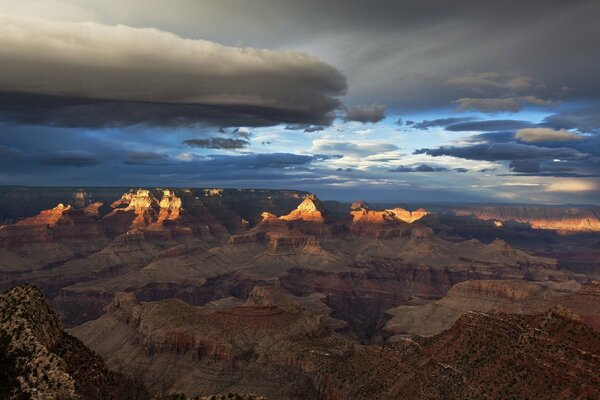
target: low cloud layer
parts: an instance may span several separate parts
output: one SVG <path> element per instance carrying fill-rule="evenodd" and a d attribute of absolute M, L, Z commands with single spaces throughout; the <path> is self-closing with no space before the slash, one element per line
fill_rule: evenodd
<path fill-rule="evenodd" d="M 191 147 L 203 148 L 218 149 L 239 149 L 247 147 L 251 143 L 246 140 L 242 139 L 226 138 L 216 137 L 218 138 L 200 139 L 191 139 L 183 141 L 183 145 L 184 144 Z"/>
<path fill-rule="evenodd" d="M 350 107 L 346 112 L 344 119 L 347 121 L 355 121 L 365 123 L 375 123 L 380 121 L 384 119 L 385 117 L 386 106 L 379 104 L 373 104 L 369 106 L 358 106 Z"/>
<path fill-rule="evenodd" d="M 581 140 L 583 137 L 574 132 L 570 132 L 563 129 L 559 130 L 548 128 L 527 128 L 523 129 L 519 129 L 516 133 L 514 137 L 528 143 L 555 141 L 564 141 Z"/>
<path fill-rule="evenodd" d="M 420 149 L 415 151 L 415 154 L 425 154 L 433 156 L 449 156 L 474 160 L 500 161 L 505 160 L 520 160 L 545 158 L 568 159 L 574 159 L 586 157 L 586 154 L 570 148 L 549 148 L 523 144 L 514 142 L 507 143 L 499 143 L 479 144 L 467 146 L 445 146 L 435 149 Z"/>
<path fill-rule="evenodd" d="M 431 166 L 427 164 L 422 164 L 415 166 L 400 166 L 396 168 L 390 170 L 390 172 L 399 172 L 403 173 L 412 172 L 440 172 L 447 171 L 447 168 L 443 167 L 437 167 Z M 459 171 L 461 172 L 467 172 L 466 171 Z"/>
<path fill-rule="evenodd" d="M 318 139 L 313 141 L 311 151 L 317 153 L 338 153 L 345 156 L 366 157 L 398 150 L 397 146 L 390 143 L 369 141 L 353 142 L 345 142 L 326 139 Z"/>
<path fill-rule="evenodd" d="M 85 23 L 62 22 L 0 14 L 0 93 L 1 117 L 19 122 L 69 126 L 121 126 L 137 124 L 188 125 L 207 122 L 224 126 L 241 125 L 270 125 L 282 122 L 320 124 L 329 123 L 340 103 L 337 97 L 346 93 L 346 81 L 344 75 L 334 67 L 304 53 L 223 46 L 210 41 L 185 39 L 156 29 L 141 29 L 121 25 L 111 26 L 91 22 Z"/>
<path fill-rule="evenodd" d="M 100 161 L 94 154 L 83 151 L 58 151 L 44 154 L 39 157 L 39 162 L 42 164 L 52 166 L 67 166 L 84 167 L 98 164 Z"/>

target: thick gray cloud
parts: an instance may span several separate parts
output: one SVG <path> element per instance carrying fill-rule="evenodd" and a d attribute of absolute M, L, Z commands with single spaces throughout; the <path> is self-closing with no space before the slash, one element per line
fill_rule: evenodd
<path fill-rule="evenodd" d="M 566 101 L 597 99 L 600 88 L 596 73 L 600 68 L 600 58 L 594 38 L 600 37 L 600 26 L 596 23 L 600 2 L 585 0 L 476 1 L 461 0 L 431 4 L 418 0 L 379 0 L 375 8 L 370 0 L 292 1 L 255 0 L 247 4 L 234 0 L 174 0 L 167 2 L 153 2 L 151 7 L 145 0 L 92 0 L 43 2 L 31 0 L 21 0 L 17 2 L 5 2 L 6 12 L 33 14 L 39 17 L 76 21 L 95 20 L 109 25 L 118 23 L 138 27 L 151 26 L 189 38 L 201 38 L 231 46 L 239 44 L 262 48 L 299 50 L 308 52 L 340 68 L 348 77 L 350 90 L 345 102 L 352 105 L 378 102 L 386 104 L 389 110 L 406 110 L 449 106 L 456 99 L 487 97 L 512 91 L 524 96 Z M 473 87 L 485 88 L 485 95 L 474 94 Z"/>
<path fill-rule="evenodd" d="M 365 123 L 375 123 L 380 121 L 385 118 L 385 114 L 386 106 L 381 104 L 374 104 L 367 106 L 358 106 L 350 107 L 346 112 L 344 119 L 347 121 L 355 121 Z"/>
<path fill-rule="evenodd" d="M 284 128 L 287 130 L 301 130 L 308 133 L 315 132 L 324 131 L 325 127 L 321 125 L 299 124 L 289 124 Z"/>
<path fill-rule="evenodd" d="M 545 118 L 543 124 L 558 129 L 576 129 L 581 132 L 588 133 L 600 133 L 600 105 L 590 106 L 570 109 L 562 111 Z"/>
<path fill-rule="evenodd" d="M 455 146 L 442 147 L 434 149 L 427 148 L 416 150 L 414 154 L 425 154 L 433 156 L 450 156 L 474 160 L 498 161 L 507 160 L 515 160 L 538 159 L 546 158 L 553 159 L 575 159 L 587 157 L 589 155 L 570 148 L 549 148 L 523 144 L 515 142 L 510 142 L 506 143 L 485 143 L 459 147 Z"/>
<path fill-rule="evenodd" d="M 444 167 L 434 167 L 427 164 L 421 164 L 417 166 L 402 166 L 389 170 L 391 172 L 404 172 L 402 173 L 411 172 L 438 172 L 447 171 L 448 169 Z"/>
<path fill-rule="evenodd" d="M 84 151 L 78 151 L 74 150 L 72 151 L 57 151 L 44 154 L 39 157 L 39 162 L 42 164 L 52 166 L 72 166 L 81 167 L 95 165 L 101 161 L 94 154 Z"/>
<path fill-rule="evenodd" d="M 453 117 L 449 118 L 445 118 L 430 120 L 424 120 L 418 123 L 409 123 L 413 121 L 407 121 L 407 125 L 411 125 L 415 129 L 427 130 L 432 127 L 445 127 L 450 126 L 454 124 L 462 123 L 473 120 L 473 118 L 467 117 Z"/>
<path fill-rule="evenodd" d="M 457 123 L 451 125 L 445 126 L 445 129 L 449 131 L 482 131 L 486 132 L 495 131 L 502 131 L 515 130 L 533 126 L 533 124 L 527 121 L 511 120 L 486 120 L 482 121 L 476 121 Z"/>
<path fill-rule="evenodd" d="M 217 138 L 201 139 L 190 139 L 183 141 L 183 144 L 192 147 L 204 148 L 217 149 L 239 149 L 247 147 L 251 143 L 246 140 L 242 139 L 229 138 L 215 137 Z"/>
<path fill-rule="evenodd" d="M 266 125 L 284 122 L 328 123 L 333 119 L 333 111 L 341 105 L 337 97 L 346 92 L 346 79 L 338 69 L 304 53 L 223 46 L 210 41 L 185 39 L 156 29 L 139 29 L 122 25 L 112 26 L 96 23 L 72 23 L 0 14 L 0 104 L 3 117 L 26 123 L 43 123 L 68 126 L 120 126 L 139 123 L 166 125 L 173 124 L 216 123 L 221 119 L 224 126 L 236 124 L 242 120 L 248 125 Z M 17 95 L 24 95 L 19 105 L 11 105 Z M 26 118 L 24 110 L 36 116 Z"/>

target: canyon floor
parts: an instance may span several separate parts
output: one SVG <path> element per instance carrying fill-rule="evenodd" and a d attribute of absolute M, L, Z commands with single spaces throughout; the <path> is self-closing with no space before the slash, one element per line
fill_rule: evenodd
<path fill-rule="evenodd" d="M 0 289 L 5 303 L 18 296 L 35 299 L 23 317 L 25 321 L 51 320 L 52 331 L 37 333 L 29 340 L 49 355 L 61 352 L 66 337 L 86 357 L 94 357 L 104 383 L 118 376 L 139 377 L 148 393 L 183 393 L 188 397 L 238 393 L 277 399 L 472 399 L 489 398 L 592 399 L 600 397 L 600 214 L 594 207 L 477 206 L 386 204 L 322 202 L 310 193 L 295 191 L 216 189 L 40 188 L 5 187 L 0 193 Z M 52 367 L 71 379 L 61 378 L 73 398 L 131 398 L 121 392 L 83 393 L 69 357 Z M 21 388 L 32 393 L 51 389 L 37 378 L 19 378 Z M 15 331 L 13 319 L 3 316 L 11 353 L 20 346 Z"/>

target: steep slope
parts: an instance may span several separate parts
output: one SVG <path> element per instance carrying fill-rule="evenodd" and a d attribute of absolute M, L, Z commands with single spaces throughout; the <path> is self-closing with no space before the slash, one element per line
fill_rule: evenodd
<path fill-rule="evenodd" d="M 463 315 L 471 311 L 494 313 L 506 312 L 524 314 L 533 314 L 543 312 L 555 306 L 561 306 L 581 316 L 582 321 L 592 328 L 600 331 L 600 283 L 595 282 L 585 285 L 581 285 L 573 281 L 563 282 L 528 282 L 517 280 L 480 280 L 462 282 L 453 286 L 443 298 L 431 303 L 419 305 L 404 305 L 388 310 L 392 317 L 385 327 L 386 332 L 393 335 L 422 335 L 429 336 L 439 333 L 448 328 Z"/>
<path fill-rule="evenodd" d="M 169 387 L 177 387 L 191 395 L 213 391 L 251 391 L 272 399 L 479 399 L 483 398 L 590 399 L 600 395 L 600 334 L 583 324 L 580 317 L 562 308 L 555 308 L 545 313 L 530 315 L 467 313 L 448 330 L 431 338 L 407 338 L 382 346 L 359 346 L 334 335 L 325 327 L 323 318 L 290 300 L 287 295 L 263 293 L 263 288 L 257 288 L 252 300 L 242 306 L 220 302 L 206 307 L 194 308 L 179 302 L 139 303 L 132 294 L 119 294 L 105 316 L 75 329 L 75 333 L 114 363 L 119 359 L 126 363 L 143 362 L 145 371 Z"/>
<path fill-rule="evenodd" d="M 546 313 L 527 316 L 508 314 L 496 314 L 470 313 L 463 316 L 448 330 L 431 338 L 404 339 L 399 342 L 380 347 L 369 347 L 358 349 L 346 357 L 333 357 L 319 360 L 317 370 L 326 377 L 330 390 L 336 393 L 336 398 L 369 399 L 540 399 L 594 399 L 600 397 L 600 334 L 581 323 L 578 316 L 560 308 L 555 308 Z"/>
<path fill-rule="evenodd" d="M 241 392 L 252 392 L 265 395 L 269 398 L 315 398 L 314 388 L 311 383 L 294 364 L 295 351 L 291 345 L 313 338 L 317 339 L 329 335 L 325 317 L 294 303 L 274 304 L 258 292 L 255 297 L 244 304 L 231 306 L 226 302 L 205 307 L 194 307 L 174 299 L 148 303 L 140 303 L 133 293 L 118 293 L 109 308 L 109 312 L 98 320 L 91 321 L 74 329 L 73 333 L 106 357 L 111 364 L 143 365 L 147 375 L 155 388 L 165 387 L 167 391 L 178 390 L 193 396 L 214 393 Z"/>
<path fill-rule="evenodd" d="M 1 366 L 2 371 L 10 370 L 16 378 L 15 384 L 12 388 L 4 386 L 0 391 L 7 398 L 25 398 L 45 400 L 116 399 L 140 399 L 148 398 L 149 394 L 144 388 L 124 376 L 108 370 L 101 358 L 83 345 L 80 341 L 64 332 L 56 315 L 40 291 L 32 286 L 20 286 L 0 295 L 0 332 L 6 345 L 0 350 L 6 352 L 0 358 L 6 363 Z"/>

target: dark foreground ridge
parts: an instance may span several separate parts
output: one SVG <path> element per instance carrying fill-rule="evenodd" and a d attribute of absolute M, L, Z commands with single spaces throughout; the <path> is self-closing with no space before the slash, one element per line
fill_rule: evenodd
<path fill-rule="evenodd" d="M 64 331 L 56 314 L 49 304 L 40 290 L 33 286 L 22 285 L 0 294 L 0 358 L 2 374 L 0 385 L 0 398 L 5 399 L 119 399 L 144 399 L 149 397 L 148 392 L 141 384 L 119 373 L 109 370 L 100 356 L 89 349 L 79 340 Z"/>

